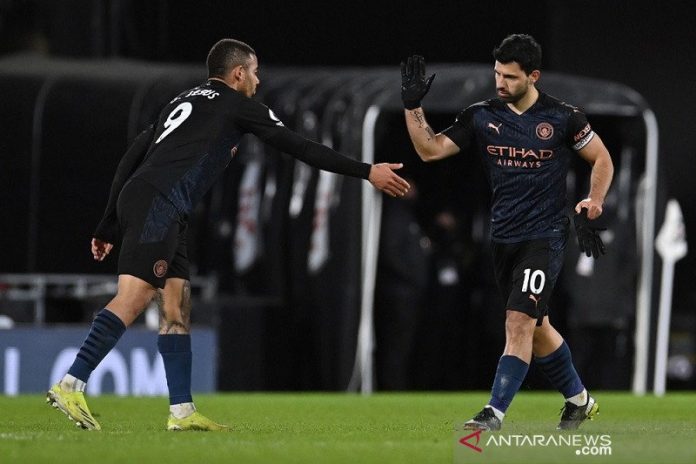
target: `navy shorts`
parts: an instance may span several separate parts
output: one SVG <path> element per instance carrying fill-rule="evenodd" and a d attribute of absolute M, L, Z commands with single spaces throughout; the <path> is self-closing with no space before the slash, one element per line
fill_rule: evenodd
<path fill-rule="evenodd" d="M 167 278 L 179 278 L 190 280 L 189 261 L 187 255 L 186 240 L 187 222 L 182 219 L 172 203 L 154 187 L 147 182 L 137 179 L 132 179 L 126 183 L 119 196 L 117 204 L 117 214 L 123 237 L 119 256 L 118 275 L 126 274 L 135 276 L 159 288 L 163 288 Z"/>
<path fill-rule="evenodd" d="M 500 291 L 506 303 L 506 309 L 524 313 L 537 320 L 537 325 L 541 325 L 544 316 L 548 314 L 548 304 L 561 269 L 563 262 L 567 236 L 562 237 L 546 238 L 510 244 L 493 242 L 492 247 L 496 280 Z"/>

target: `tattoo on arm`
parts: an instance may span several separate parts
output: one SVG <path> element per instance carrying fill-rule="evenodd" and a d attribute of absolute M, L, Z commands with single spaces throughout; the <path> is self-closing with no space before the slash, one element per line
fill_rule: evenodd
<path fill-rule="evenodd" d="M 416 110 L 412 111 L 412 114 L 417 123 L 419 128 L 424 128 L 422 127 L 427 126 L 423 112 L 419 110 Z"/>
<path fill-rule="evenodd" d="M 428 136 L 427 140 L 430 141 L 435 137 L 435 133 L 425 120 L 425 116 L 421 110 L 413 110 L 412 114 L 417 123 L 419 128 L 421 128 L 425 130 Z"/>

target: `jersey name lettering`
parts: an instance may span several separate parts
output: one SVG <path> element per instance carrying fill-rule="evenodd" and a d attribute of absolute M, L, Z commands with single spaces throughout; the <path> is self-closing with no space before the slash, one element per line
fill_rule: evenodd
<path fill-rule="evenodd" d="M 187 93 L 184 97 L 184 98 L 194 96 L 204 96 L 208 98 L 209 99 L 213 99 L 220 95 L 219 94 L 219 93 L 211 89 L 194 89 Z"/>

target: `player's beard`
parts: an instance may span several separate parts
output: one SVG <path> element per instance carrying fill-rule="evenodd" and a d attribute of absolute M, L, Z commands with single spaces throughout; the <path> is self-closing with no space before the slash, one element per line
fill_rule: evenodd
<path fill-rule="evenodd" d="M 509 93 L 506 95 L 502 95 L 498 92 L 498 97 L 503 101 L 506 103 L 515 103 L 522 99 L 526 94 L 529 88 L 525 88 L 516 94 Z"/>
<path fill-rule="evenodd" d="M 247 82 L 247 83 L 244 87 L 244 94 L 248 97 L 250 98 L 254 96 L 255 92 L 255 89 L 252 82 Z"/>
<path fill-rule="evenodd" d="M 256 92 L 256 87 L 254 84 L 253 78 L 249 75 L 247 75 L 245 80 L 243 84 L 242 90 L 244 94 L 245 95 L 250 98 L 254 96 Z"/>

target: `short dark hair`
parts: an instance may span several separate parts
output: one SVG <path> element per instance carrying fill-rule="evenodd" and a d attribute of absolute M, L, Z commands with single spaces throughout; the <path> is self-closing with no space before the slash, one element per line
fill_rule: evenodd
<path fill-rule="evenodd" d="M 540 69 L 541 65 L 542 52 L 541 47 L 532 36 L 525 34 L 512 34 L 505 38 L 498 47 L 493 50 L 493 57 L 499 62 L 505 64 L 513 62 L 517 62 L 522 70 L 528 75 L 535 70 Z"/>
<path fill-rule="evenodd" d="M 246 65 L 250 59 L 250 55 L 256 55 L 254 49 L 246 43 L 238 40 L 226 38 L 219 41 L 210 49 L 206 61 L 208 69 L 208 77 L 224 77 L 227 72 L 238 65 Z"/>

